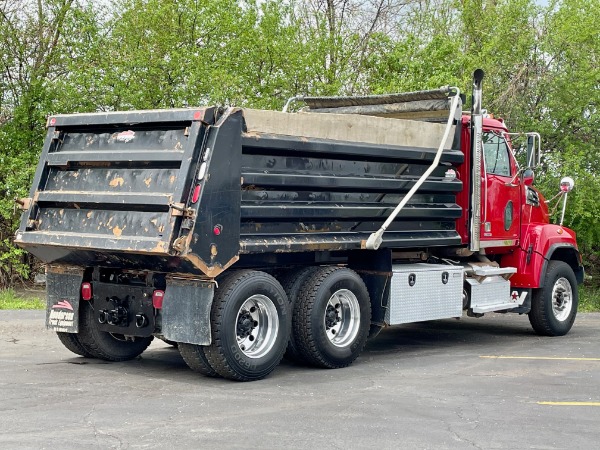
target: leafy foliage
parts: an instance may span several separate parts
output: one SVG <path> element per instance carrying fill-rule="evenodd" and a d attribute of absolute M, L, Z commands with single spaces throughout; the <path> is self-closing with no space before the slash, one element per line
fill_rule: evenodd
<path fill-rule="evenodd" d="M 94 2 L 90 0 L 26 0 L 0 3 L 0 137 L 0 183 L 0 285 L 7 285 L 30 273 L 32 261 L 10 243 L 18 221 L 12 198 L 26 196 L 43 140 L 45 119 L 49 114 L 60 113 L 220 104 L 280 109 L 289 97 L 299 95 L 369 94 L 431 88 L 449 84 L 468 92 L 472 71 L 480 66 L 486 71 L 484 103 L 489 110 L 504 117 L 513 130 L 540 131 L 544 139 L 545 162 L 536 182 L 549 194 L 556 192 L 559 179 L 566 174 L 575 178 L 576 188 L 571 194 L 565 224 L 577 230 L 581 247 L 592 262 L 600 258 L 600 178 L 597 165 L 600 134 L 600 32 L 595 22 L 600 15 L 600 0 L 555 0 L 544 6 L 533 0 L 218 0 L 117 0 L 113 2 Z"/>

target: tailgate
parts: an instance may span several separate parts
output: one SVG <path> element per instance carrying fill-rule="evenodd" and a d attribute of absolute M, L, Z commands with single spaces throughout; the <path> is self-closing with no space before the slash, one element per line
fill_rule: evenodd
<path fill-rule="evenodd" d="M 79 260 L 89 263 L 105 260 L 101 254 L 119 254 L 122 261 L 135 260 L 135 255 L 172 255 L 171 246 L 178 233 L 183 213 L 190 195 L 190 188 L 207 127 L 213 119 L 213 108 L 172 110 L 138 111 L 120 113 L 68 115 L 51 117 L 48 121 L 48 132 L 31 191 L 15 242 L 46 262 L 61 260 L 77 264 Z"/>

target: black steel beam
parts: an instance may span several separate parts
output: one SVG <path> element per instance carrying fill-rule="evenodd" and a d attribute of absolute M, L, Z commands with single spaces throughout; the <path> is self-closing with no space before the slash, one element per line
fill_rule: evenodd
<path fill-rule="evenodd" d="M 382 204 L 356 204 L 346 203 L 342 205 L 324 204 L 274 203 L 252 204 L 246 202 L 241 205 L 241 219 L 270 219 L 303 221 L 328 218 L 337 219 L 350 219 L 357 220 L 370 219 L 383 216 L 386 218 L 392 212 L 396 205 Z M 398 214 L 398 219 L 455 219 L 461 217 L 462 210 L 457 204 L 435 204 L 419 205 L 409 204 Z"/>
<path fill-rule="evenodd" d="M 83 192 L 55 191 L 40 191 L 37 198 L 38 203 L 46 202 L 53 203 L 73 203 L 81 206 L 82 204 L 91 205 L 101 205 L 103 209 L 111 209 L 106 205 L 117 205 L 164 206 L 167 210 L 172 200 L 172 195 L 168 194 L 155 193 L 151 195 L 139 193 L 115 192 L 97 192 L 99 191 Z"/>
<path fill-rule="evenodd" d="M 48 117 L 50 126 L 75 126 L 125 124 L 178 122 L 200 120 L 211 124 L 214 120 L 214 113 L 215 107 L 209 108 L 192 108 L 180 109 L 158 110 L 114 112 L 107 112 L 69 115 L 57 115 Z"/>
<path fill-rule="evenodd" d="M 369 192 L 394 193 L 407 192 L 416 182 L 418 178 L 413 176 L 383 177 L 336 176 L 283 173 L 258 173 L 246 172 L 242 174 L 244 186 L 276 187 L 280 189 L 300 188 L 319 189 L 353 192 Z M 460 192 L 462 188 L 462 182 L 456 179 L 450 181 L 440 177 L 431 177 L 422 184 L 419 192 Z"/>
<path fill-rule="evenodd" d="M 296 137 L 279 135 L 259 134 L 261 135 L 243 135 L 242 143 L 243 147 L 243 153 L 250 154 L 269 154 L 280 155 L 292 152 L 296 157 L 301 155 L 312 156 L 317 155 L 321 157 L 363 160 L 417 162 L 421 164 L 425 164 L 434 160 L 437 149 L 433 148 L 422 148 L 402 146 L 382 145 L 327 140 L 300 136 Z M 459 150 L 448 149 L 443 152 L 441 161 L 459 164 L 464 161 L 464 154 Z"/>
<path fill-rule="evenodd" d="M 240 254 L 263 253 L 307 252 L 324 250 L 331 251 L 361 249 L 361 243 L 368 238 L 369 233 L 318 233 L 313 234 L 293 235 L 252 238 L 244 236 L 240 241 Z M 455 230 L 448 231 L 424 232 L 413 231 L 405 232 L 390 232 L 385 234 L 382 248 L 423 248 L 436 246 L 461 245 L 461 238 Z"/>
<path fill-rule="evenodd" d="M 93 152 L 77 151 L 64 151 L 48 154 L 47 159 L 47 166 L 67 166 L 74 163 L 105 163 L 136 162 L 142 164 L 150 162 L 166 162 L 181 161 L 185 152 L 181 150 L 131 150 L 127 151 L 119 150 L 117 151 L 97 151 Z"/>

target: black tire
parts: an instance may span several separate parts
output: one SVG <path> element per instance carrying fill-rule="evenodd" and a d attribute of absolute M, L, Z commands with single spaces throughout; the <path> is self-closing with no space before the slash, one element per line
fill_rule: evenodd
<path fill-rule="evenodd" d="M 298 269 L 292 270 L 287 272 L 278 279 L 285 291 L 290 303 L 290 310 L 293 314 L 294 308 L 301 288 L 305 281 L 317 271 L 320 267 L 306 267 Z M 293 333 L 291 333 L 290 337 L 284 357 L 289 360 L 300 364 L 306 362 L 298 347 Z"/>
<path fill-rule="evenodd" d="M 94 357 L 84 348 L 80 342 L 77 334 L 73 333 L 57 332 L 57 336 L 61 343 L 70 351 L 80 356 L 88 358 Z"/>
<path fill-rule="evenodd" d="M 151 343 L 153 337 L 136 337 L 131 340 L 126 339 L 124 337 L 99 330 L 95 318 L 93 306 L 88 302 L 81 302 L 80 323 L 78 338 L 83 348 L 91 355 L 96 358 L 108 361 L 123 361 L 132 359 L 140 355 Z"/>
<path fill-rule="evenodd" d="M 548 264 L 544 279 L 543 287 L 534 291 L 532 299 L 531 311 L 529 313 L 529 320 L 534 330 L 538 335 L 549 336 L 562 336 L 569 332 L 576 318 L 578 303 L 577 281 L 571 267 L 565 262 L 551 260 Z"/>
<path fill-rule="evenodd" d="M 219 377 L 218 373 L 212 368 L 205 354 L 204 349 L 206 347 L 198 345 L 185 343 L 179 343 L 178 346 L 179 351 L 183 359 L 190 369 L 203 375 L 210 377 Z"/>
<path fill-rule="evenodd" d="M 219 287 L 215 294 L 211 311 L 211 328 L 212 342 L 210 346 L 204 347 L 205 354 L 211 366 L 217 373 L 225 378 L 240 381 L 251 381 L 263 378 L 272 372 L 282 359 L 288 342 L 291 324 L 291 316 L 287 297 L 279 282 L 273 277 L 263 272 L 248 270 L 243 270 L 227 275 L 219 281 Z M 250 336 L 257 336 L 251 341 Z M 277 324 L 276 332 L 272 331 Z"/>
<path fill-rule="evenodd" d="M 339 267 L 322 267 L 306 280 L 294 308 L 292 333 L 299 350 L 306 361 L 315 366 L 327 368 L 339 368 L 348 366 L 357 358 L 364 347 L 369 333 L 371 316 L 371 306 L 368 291 L 361 277 L 351 269 Z"/>

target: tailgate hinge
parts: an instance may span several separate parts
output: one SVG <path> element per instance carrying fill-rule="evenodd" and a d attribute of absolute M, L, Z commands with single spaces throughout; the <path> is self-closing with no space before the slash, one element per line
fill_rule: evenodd
<path fill-rule="evenodd" d="M 195 210 L 192 208 L 186 208 L 184 203 L 170 203 L 169 205 L 171 209 L 171 216 L 195 217 Z"/>
<path fill-rule="evenodd" d="M 14 200 L 16 205 L 14 206 L 18 205 L 18 208 L 24 211 L 28 210 L 31 206 L 33 199 L 31 198 L 15 198 Z"/>

